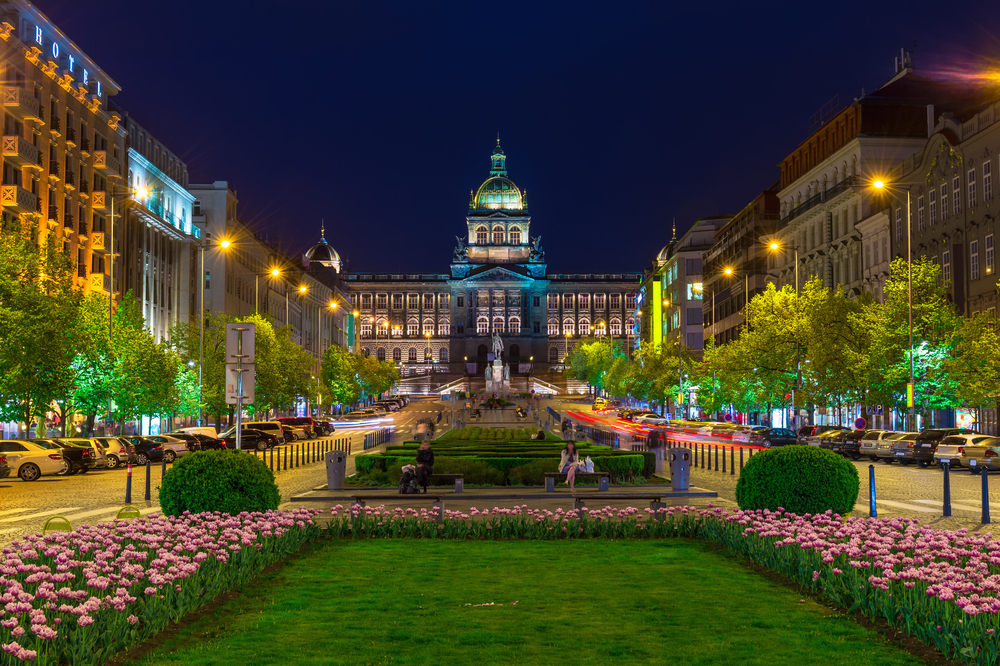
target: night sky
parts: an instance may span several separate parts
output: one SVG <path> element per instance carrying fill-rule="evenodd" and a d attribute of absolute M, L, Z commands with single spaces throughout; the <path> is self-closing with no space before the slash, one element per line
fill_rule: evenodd
<path fill-rule="evenodd" d="M 917 74 L 972 71 L 1000 57 L 1000 4 L 881 3 L 558 2 L 280 2 L 38 0 L 38 6 L 124 89 L 115 100 L 188 164 L 192 183 L 225 180 L 240 194 L 240 217 L 298 255 L 318 239 L 320 219 L 325 217 L 328 241 L 349 261 L 351 270 L 446 272 L 456 235 L 463 234 L 470 190 L 485 180 L 498 131 L 511 178 L 528 196 L 533 235 L 542 235 L 550 272 L 642 270 L 668 240 L 673 216 L 681 233 L 698 217 L 736 212 L 779 176 L 778 162 L 808 137 L 809 117 L 838 92 L 849 100 L 886 82 L 899 47 L 914 47 Z"/>

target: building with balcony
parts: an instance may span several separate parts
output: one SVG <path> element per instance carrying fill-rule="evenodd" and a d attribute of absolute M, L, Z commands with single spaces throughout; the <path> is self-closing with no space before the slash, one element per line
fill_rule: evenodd
<path fill-rule="evenodd" d="M 93 191 L 94 208 L 113 212 L 122 219 L 120 230 L 120 281 L 122 293 L 131 292 L 139 301 L 148 327 L 158 341 L 168 338 L 171 327 L 178 323 L 187 323 L 198 313 L 194 296 L 198 282 L 196 257 L 201 231 L 192 221 L 193 196 L 187 191 L 187 169 L 185 164 L 125 111 L 116 108 L 126 130 L 127 177 L 124 188 L 114 191 Z"/>
<path fill-rule="evenodd" d="M 119 93 L 119 86 L 46 16 L 27 0 L 3 0 L 0 4 L 0 55 L 4 72 L 2 156 L 3 164 L 0 204 L 5 221 L 17 217 L 35 227 L 39 241 L 53 235 L 77 262 L 77 287 L 86 292 L 109 294 L 113 289 L 119 298 L 118 269 L 111 266 L 111 236 L 120 252 L 119 234 L 112 234 L 107 210 L 95 207 L 90 192 L 122 186 L 125 131 L 119 113 L 109 105 L 109 98 Z"/>
<path fill-rule="evenodd" d="M 479 188 L 471 191 L 464 234 L 458 237 L 449 272 L 415 274 L 341 271 L 341 276 L 353 308 L 359 312 L 360 347 L 363 354 L 398 363 L 404 375 L 430 371 L 481 374 L 492 357 L 490 338 L 497 331 L 505 342 L 503 357 L 513 373 L 561 369 L 567 352 L 580 337 L 607 335 L 631 347 L 635 333 L 633 313 L 641 279 L 640 273 L 598 274 L 589 273 L 549 274 L 540 237 L 530 237 L 531 220 L 525 193 L 507 175 L 506 156 L 498 141 L 491 155 L 489 176 Z"/>

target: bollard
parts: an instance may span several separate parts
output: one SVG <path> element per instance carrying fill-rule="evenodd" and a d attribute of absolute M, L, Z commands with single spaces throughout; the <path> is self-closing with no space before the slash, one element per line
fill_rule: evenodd
<path fill-rule="evenodd" d="M 302 446 L 297 444 L 295 447 L 294 458 L 295 456 L 295 467 L 297 468 L 300 466 L 302 457 Z"/>
<path fill-rule="evenodd" d="M 730 450 L 730 475 L 735 475 L 735 447 L 731 445 Z M 742 454 L 742 448 L 741 451 Z"/>
<path fill-rule="evenodd" d="M 744 466 L 744 450 L 742 446 L 740 449 L 740 470 L 741 474 Z"/>
<path fill-rule="evenodd" d="M 874 518 L 877 517 L 876 492 L 875 491 L 875 468 L 873 464 L 869 464 L 869 516 Z"/>
<path fill-rule="evenodd" d="M 145 491 L 145 500 L 149 501 L 151 498 L 151 463 L 147 457 L 146 466 Z"/>
<path fill-rule="evenodd" d="M 725 473 L 726 471 L 726 460 L 725 451 L 725 447 L 723 444 L 722 449 L 722 472 Z"/>
<path fill-rule="evenodd" d="M 284 468 L 287 472 L 288 469 L 289 455 L 289 447 L 286 446 L 284 450 Z"/>
<path fill-rule="evenodd" d="M 272 473 L 274 472 L 274 449 L 272 446 L 270 449 L 270 464 L 269 466 Z"/>
<path fill-rule="evenodd" d="M 719 471 L 719 449 L 718 445 L 714 445 L 715 453 L 715 470 L 713 471 Z"/>
<path fill-rule="evenodd" d="M 130 462 L 127 468 L 126 491 L 125 504 L 131 504 L 131 496 L 132 474 L 132 466 Z"/>
<path fill-rule="evenodd" d="M 944 461 L 942 464 L 943 470 L 944 486 L 943 491 L 943 517 L 949 517 L 952 515 L 950 492 L 950 465 L 948 461 Z"/>
<path fill-rule="evenodd" d="M 989 502 L 988 479 L 988 471 L 985 467 L 981 470 L 982 480 L 982 513 L 981 522 L 988 525 L 991 521 Z"/>
<path fill-rule="evenodd" d="M 161 465 L 161 485 L 166 472 L 166 463 L 165 459 L 163 459 Z"/>

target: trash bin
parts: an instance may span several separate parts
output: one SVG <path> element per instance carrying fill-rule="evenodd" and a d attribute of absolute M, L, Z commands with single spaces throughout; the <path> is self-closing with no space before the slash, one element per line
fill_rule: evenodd
<path fill-rule="evenodd" d="M 689 489 L 689 485 L 690 469 L 692 461 L 692 455 L 690 449 L 684 448 L 672 448 L 667 450 L 667 456 L 670 463 L 670 472 L 672 489 L 676 491 Z"/>
<path fill-rule="evenodd" d="M 326 466 L 329 490 L 343 490 L 346 476 L 346 465 L 348 454 L 343 451 L 332 451 L 326 453 Z"/>

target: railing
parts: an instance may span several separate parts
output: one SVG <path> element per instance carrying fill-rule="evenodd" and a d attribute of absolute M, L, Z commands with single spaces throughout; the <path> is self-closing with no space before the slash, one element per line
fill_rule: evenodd
<path fill-rule="evenodd" d="M 61 130 L 61 119 L 57 117 L 53 117 L 50 122 L 50 131 L 57 132 Z"/>
<path fill-rule="evenodd" d="M 67 128 L 66 133 L 66 138 L 67 142 L 75 143 L 76 139 L 76 133 L 74 128 Z"/>
<path fill-rule="evenodd" d="M 787 226 L 789 222 L 813 208 L 829 201 L 846 191 L 861 184 L 859 176 L 849 176 L 839 183 L 830 188 L 825 192 L 820 192 L 801 203 L 793 209 L 783 218 L 779 221 L 779 228 L 783 228 Z"/>
<path fill-rule="evenodd" d="M 48 172 L 50 176 L 54 176 L 58 177 L 60 173 L 60 166 L 58 162 L 52 159 L 50 159 L 48 167 Z"/>
<path fill-rule="evenodd" d="M 67 170 L 65 177 L 65 181 L 66 185 L 71 186 L 75 186 L 75 173 L 71 171 Z"/>
<path fill-rule="evenodd" d="M 73 229 L 74 223 L 74 215 L 68 212 L 64 214 L 63 222 L 64 226 L 68 229 Z"/>
<path fill-rule="evenodd" d="M 89 152 L 90 148 L 90 142 L 88 138 L 82 138 L 80 143 L 80 147 L 81 151 L 85 152 Z"/>
<path fill-rule="evenodd" d="M 15 86 L 10 86 L 3 89 L 3 101 L 4 107 L 10 110 L 15 115 L 23 119 L 35 119 L 44 120 L 44 115 L 39 101 L 28 93 L 25 89 Z"/>
<path fill-rule="evenodd" d="M 78 277 L 85 278 L 87 275 L 87 269 L 86 265 L 81 263 L 82 264 L 78 264 Z"/>
<path fill-rule="evenodd" d="M 88 228 L 87 224 L 85 220 L 81 219 L 79 222 L 79 227 L 78 232 L 79 236 L 84 237 L 88 236 Z"/>
<path fill-rule="evenodd" d="M 81 180 L 79 187 L 80 194 L 88 194 L 90 189 L 89 183 L 85 180 Z"/>
<path fill-rule="evenodd" d="M 48 215 L 47 219 L 52 220 L 58 220 L 58 206 L 54 205 L 48 205 Z"/>

